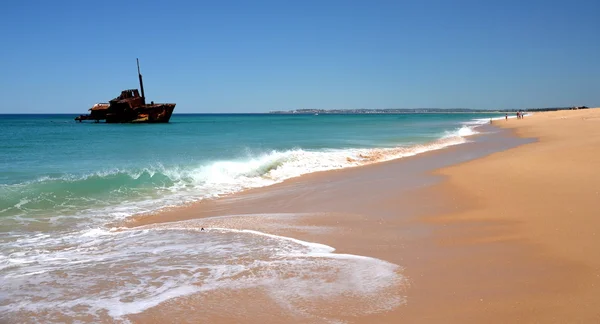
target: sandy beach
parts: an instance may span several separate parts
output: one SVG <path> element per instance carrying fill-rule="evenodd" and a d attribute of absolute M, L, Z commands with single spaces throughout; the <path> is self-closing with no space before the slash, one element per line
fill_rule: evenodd
<path fill-rule="evenodd" d="M 333 246 L 337 252 L 371 257 L 399 265 L 403 280 L 394 293 L 403 298 L 400 306 L 374 312 L 352 313 L 345 311 L 355 306 L 350 298 L 329 301 L 325 306 L 309 305 L 318 316 L 306 319 L 291 316 L 258 291 L 242 291 L 212 296 L 208 301 L 221 305 L 228 304 L 234 309 L 216 316 L 206 312 L 206 301 L 187 298 L 128 317 L 135 322 L 162 322 L 175 318 L 191 322 L 204 321 L 221 323 L 252 322 L 323 322 L 323 318 L 351 323 L 535 323 L 592 323 L 600 321 L 600 212 L 600 109 L 538 113 L 521 119 L 497 120 L 493 125 L 502 127 L 493 136 L 469 143 L 413 157 L 357 168 L 311 174 L 269 187 L 256 189 L 226 197 L 135 219 L 127 226 L 152 226 L 175 221 L 196 220 L 205 228 L 222 226 L 260 231 Z M 275 221 L 262 215 L 302 215 L 292 219 L 282 217 Z M 212 216 L 243 215 L 224 219 Z M 326 228 L 331 230 L 315 232 L 315 228 Z"/>
<path fill-rule="evenodd" d="M 456 198 L 454 205 L 457 211 L 424 218 L 438 229 L 436 234 L 440 248 L 455 254 L 477 248 L 488 251 L 469 256 L 450 265 L 451 271 L 457 271 L 457 281 L 463 282 L 462 291 L 468 290 L 466 303 L 439 315 L 444 322 L 461 321 L 471 318 L 487 322 L 593 323 L 600 320 L 600 254 L 598 248 L 600 241 L 600 174 L 597 169 L 600 164 L 600 109 L 539 113 L 521 120 L 497 121 L 501 127 L 513 129 L 518 136 L 538 138 L 537 142 L 435 172 L 448 178 L 434 189 Z"/>

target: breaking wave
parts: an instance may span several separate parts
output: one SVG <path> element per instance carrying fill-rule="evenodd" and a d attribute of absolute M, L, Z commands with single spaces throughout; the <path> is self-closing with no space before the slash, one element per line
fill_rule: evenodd
<path fill-rule="evenodd" d="M 40 216 L 52 209 L 59 216 L 88 215 L 93 214 L 98 217 L 125 217 L 133 214 L 147 212 L 166 207 L 179 205 L 203 199 L 229 194 L 251 188 L 267 186 L 295 177 L 314 172 L 360 166 L 414 155 L 466 142 L 466 137 L 477 134 L 475 127 L 483 123 L 476 121 L 469 125 L 465 125 L 453 131 L 442 134 L 438 140 L 423 144 L 385 148 L 307 150 L 301 148 L 282 151 L 273 151 L 258 155 L 229 160 L 206 161 L 193 165 L 174 165 L 170 166 L 158 164 L 141 168 L 111 169 L 82 175 L 68 174 L 52 177 L 45 177 L 25 183 L 0 185 L 0 216 Z"/>

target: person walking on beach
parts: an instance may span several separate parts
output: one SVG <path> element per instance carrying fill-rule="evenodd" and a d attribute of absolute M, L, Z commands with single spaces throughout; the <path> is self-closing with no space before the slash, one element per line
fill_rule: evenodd
<path fill-rule="evenodd" d="M 508 118 L 508 114 L 506 112 L 505 116 L 505 120 L 509 119 Z"/>
<path fill-rule="evenodd" d="M 520 120 L 520 112 L 519 110 L 516 114 L 518 120 L 519 118 Z"/>

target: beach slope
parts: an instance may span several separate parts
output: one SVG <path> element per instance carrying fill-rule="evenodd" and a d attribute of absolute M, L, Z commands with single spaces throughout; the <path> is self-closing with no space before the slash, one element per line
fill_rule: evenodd
<path fill-rule="evenodd" d="M 447 180 L 433 189 L 454 198 L 449 207 L 453 211 L 422 218 L 435 227 L 438 246 L 447 255 L 458 256 L 454 261 L 431 265 L 445 270 L 433 271 L 432 275 L 450 278 L 455 282 L 433 279 L 441 283 L 439 293 L 445 296 L 444 289 L 454 289 L 462 302 L 447 302 L 459 308 L 444 307 L 434 318 L 446 322 L 473 320 L 490 322 L 595 323 L 600 320 L 600 109 L 540 113 L 520 119 L 499 120 L 493 123 L 504 128 L 512 128 L 518 136 L 538 138 L 536 142 L 436 171 Z M 421 300 L 426 305 L 437 299 L 439 296 Z M 414 312 L 414 320 L 424 313 Z"/>

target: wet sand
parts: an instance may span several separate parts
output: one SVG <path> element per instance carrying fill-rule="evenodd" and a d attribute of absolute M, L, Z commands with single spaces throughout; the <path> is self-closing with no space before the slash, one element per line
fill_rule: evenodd
<path fill-rule="evenodd" d="M 316 312 L 327 317 L 353 323 L 367 323 L 564 322 L 597 322 L 600 318 L 600 254 L 599 250 L 600 180 L 600 109 L 535 114 L 522 120 L 513 119 L 494 122 L 505 129 L 496 133 L 477 136 L 474 142 L 398 160 L 358 168 L 316 173 L 287 181 L 280 184 L 135 219 L 127 225 L 132 226 L 224 215 L 301 214 L 294 227 L 273 229 L 257 216 L 240 217 L 239 226 L 334 246 L 338 252 L 378 258 L 401 266 L 407 281 L 401 288 L 407 303 L 386 312 L 350 316 L 330 307 Z M 232 309 L 248 309 L 241 315 L 237 312 L 207 319 L 201 310 L 209 305 L 187 297 L 178 303 L 168 303 L 129 317 L 135 322 L 163 322 L 174 318 L 174 313 L 186 313 L 183 321 L 198 322 L 235 323 L 242 315 L 245 323 L 320 322 L 319 320 L 290 317 L 258 292 L 231 292 L 223 298 Z M 334 229 L 326 232 L 311 231 L 310 227 L 325 227 Z M 219 296 L 212 296 L 216 305 L 224 305 Z M 339 300 L 340 309 L 351 300 Z M 215 219 L 205 219 L 209 228 Z"/>

